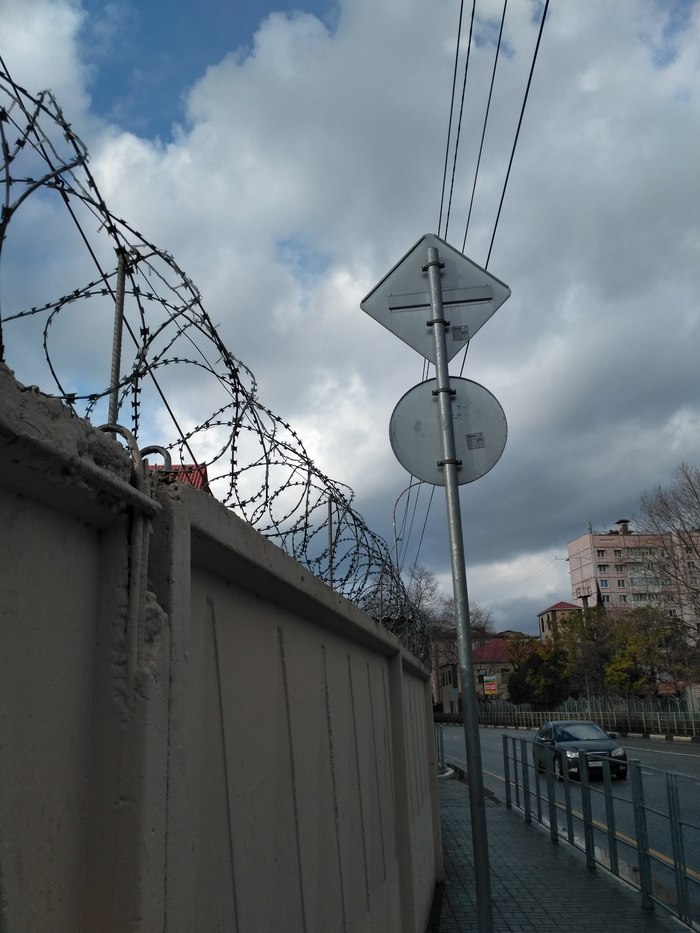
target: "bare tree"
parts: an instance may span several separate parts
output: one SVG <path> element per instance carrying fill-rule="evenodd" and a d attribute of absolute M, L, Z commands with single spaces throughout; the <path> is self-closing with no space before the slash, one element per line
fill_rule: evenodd
<path fill-rule="evenodd" d="M 410 600 L 414 605 L 433 619 L 438 614 L 443 597 L 442 597 L 435 574 L 424 565 L 416 564 L 412 572 L 410 581 L 407 588 Z"/>
<path fill-rule="evenodd" d="M 694 618 L 689 634 L 696 640 L 698 635 L 697 620 L 700 615 L 700 468 L 682 462 L 674 474 L 673 480 L 666 488 L 659 485 L 650 493 L 643 495 L 640 502 L 640 530 L 646 534 L 657 536 L 660 543 L 647 557 L 648 564 L 658 577 L 663 588 L 677 592 L 683 616 L 687 622 L 688 610 Z"/>
<path fill-rule="evenodd" d="M 438 652 L 442 663 L 458 664 L 458 653 L 455 602 L 452 596 L 443 596 L 439 601 L 439 605 L 432 622 L 431 631 L 434 646 L 441 645 Z M 491 612 L 475 603 L 469 607 L 471 637 L 473 646 L 481 646 L 487 641 L 494 636 L 494 624 Z"/>

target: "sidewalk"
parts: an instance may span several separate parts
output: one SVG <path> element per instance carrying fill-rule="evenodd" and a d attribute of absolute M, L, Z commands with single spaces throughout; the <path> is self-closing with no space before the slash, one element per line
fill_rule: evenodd
<path fill-rule="evenodd" d="M 508 810 L 503 802 L 487 799 L 486 806 L 495 933 L 536 933 L 560 933 L 564 930 L 619 931 L 623 933 L 648 933 L 652 931 L 689 931 L 687 927 L 658 908 L 654 912 L 642 910 L 639 893 L 600 868 L 593 872 L 587 871 L 583 854 L 563 842 L 554 845 L 542 827 L 525 823 L 521 813 Z M 439 783 L 444 869 L 444 883 L 436 892 L 429 933 L 474 933 L 478 930 L 468 794 L 468 788 L 462 781 L 442 779 Z"/>

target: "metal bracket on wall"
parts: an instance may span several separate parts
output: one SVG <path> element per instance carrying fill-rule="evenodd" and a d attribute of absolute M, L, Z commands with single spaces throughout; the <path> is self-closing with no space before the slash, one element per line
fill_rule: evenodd
<path fill-rule="evenodd" d="M 132 682 L 141 661 L 145 627 L 145 610 L 149 545 L 151 530 L 151 517 L 137 506 L 133 508 L 130 541 L 128 599 L 126 630 L 126 674 L 128 683 Z M 140 451 L 135 437 L 128 429 L 116 424 L 109 423 L 99 426 L 98 430 L 121 436 L 126 442 L 132 461 L 132 484 L 142 496 L 151 499 L 151 480 L 143 454 L 157 452 L 163 456 L 166 468 L 171 469 L 171 458 L 165 449 L 152 446 Z"/>

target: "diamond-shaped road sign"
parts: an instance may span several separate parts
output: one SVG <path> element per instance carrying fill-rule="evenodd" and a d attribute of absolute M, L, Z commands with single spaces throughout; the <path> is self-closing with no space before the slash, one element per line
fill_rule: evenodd
<path fill-rule="evenodd" d="M 425 269 L 427 248 L 437 247 L 442 264 L 441 280 L 444 316 L 449 325 L 446 329 L 448 361 L 456 355 L 511 294 L 509 287 L 435 235 L 426 233 L 359 304 L 364 311 L 430 361 L 436 363 L 432 329 L 427 322 L 431 319 L 431 304 L 427 273 Z"/>

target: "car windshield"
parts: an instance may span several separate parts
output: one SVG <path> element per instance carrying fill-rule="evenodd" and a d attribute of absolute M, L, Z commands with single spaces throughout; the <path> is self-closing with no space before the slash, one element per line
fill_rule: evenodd
<path fill-rule="evenodd" d="M 555 726 L 555 737 L 558 741 L 595 740 L 605 739 L 609 737 L 595 723 L 583 722 L 579 723 L 571 723 L 564 726 Z"/>

